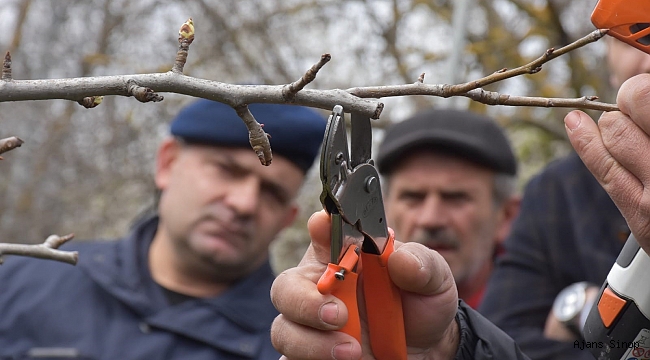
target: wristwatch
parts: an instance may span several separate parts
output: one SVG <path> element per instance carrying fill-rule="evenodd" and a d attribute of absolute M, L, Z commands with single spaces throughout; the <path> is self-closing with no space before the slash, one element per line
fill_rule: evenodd
<path fill-rule="evenodd" d="M 580 338 L 582 337 L 583 318 L 587 318 L 582 315 L 584 311 L 589 311 L 590 304 L 588 304 L 587 293 L 586 291 L 589 285 L 589 282 L 577 282 L 563 289 L 557 296 L 554 301 L 552 309 L 553 315 L 570 330 Z"/>

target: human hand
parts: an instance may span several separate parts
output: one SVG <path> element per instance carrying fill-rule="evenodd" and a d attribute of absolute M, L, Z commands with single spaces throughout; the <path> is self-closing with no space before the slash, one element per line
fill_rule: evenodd
<path fill-rule="evenodd" d="M 271 299 L 281 314 L 274 321 L 271 331 L 272 343 L 280 353 L 284 354 L 283 359 L 374 359 L 367 341 L 368 336 L 362 311 L 362 345 L 354 337 L 338 331 L 347 321 L 348 311 L 343 302 L 332 295 L 322 295 L 317 289 L 317 282 L 326 269 L 330 254 L 330 219 L 326 212 L 321 211 L 313 214 L 308 223 L 311 244 L 299 265 L 280 274 L 274 282 L 271 291 Z M 402 244 L 395 240 L 395 252 L 389 257 L 388 266 L 391 279 L 401 290 L 409 359 L 453 359 L 459 344 L 459 329 L 455 318 L 458 307 L 457 290 L 449 267 L 440 254 L 417 243 Z M 363 296 L 359 294 L 358 302 L 364 301 Z"/>
<path fill-rule="evenodd" d="M 627 80 L 618 91 L 617 102 L 620 112 L 606 112 L 600 118 L 597 124 L 583 112 L 574 111 L 565 116 L 565 124 L 570 141 L 585 164 L 608 193 L 621 212 L 641 247 L 650 255 L 650 159 L 647 155 L 650 149 L 650 74 L 641 74 Z"/>

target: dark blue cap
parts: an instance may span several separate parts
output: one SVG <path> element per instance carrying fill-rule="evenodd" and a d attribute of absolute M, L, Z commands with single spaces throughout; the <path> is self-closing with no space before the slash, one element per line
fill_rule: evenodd
<path fill-rule="evenodd" d="M 497 172 L 516 176 L 517 170 L 517 162 L 513 150 L 505 133 L 501 128 L 492 118 L 468 111 L 449 109 L 439 109 L 431 108 L 417 113 L 411 117 L 390 127 L 386 132 L 384 139 L 379 148 L 377 159 L 378 170 L 382 175 L 390 174 L 405 156 L 420 149 L 428 149 L 460 157 L 491 169 Z"/>
<path fill-rule="evenodd" d="M 312 166 L 322 144 L 326 123 L 326 119 L 316 111 L 307 107 L 291 105 L 271 104 L 256 104 L 249 104 L 249 110 L 260 124 L 264 125 L 263 130 L 272 137 L 269 139 L 273 153 L 282 156 L 293 163 L 305 173 Z M 208 145 L 251 148 L 247 128 L 233 108 L 225 104 L 211 100 L 199 99 L 181 110 L 171 124 L 171 134 L 192 143 L 200 143 Z"/>

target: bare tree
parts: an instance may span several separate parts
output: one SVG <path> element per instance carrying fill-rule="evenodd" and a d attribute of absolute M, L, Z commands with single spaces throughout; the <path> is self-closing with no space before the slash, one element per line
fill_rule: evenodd
<path fill-rule="evenodd" d="M 101 1 L 42 2 L 25 0 L 5 3 L 0 10 L 14 15 L 13 37 L 7 43 L 12 56 L 11 70 L 0 89 L 2 136 L 17 135 L 26 142 L 21 151 L 13 152 L 0 177 L 0 227 L 7 242 L 36 242 L 54 232 L 74 232 L 80 237 L 118 235 L 136 215 L 153 205 L 155 191 L 150 175 L 155 145 L 167 130 L 166 120 L 190 98 L 173 93 L 212 98 L 244 111 L 247 102 L 291 102 L 330 110 L 335 102 L 377 118 L 378 129 L 418 108 L 435 104 L 444 97 L 461 96 L 474 100 L 466 103 L 476 111 L 489 113 L 508 126 L 514 139 L 546 138 L 531 150 L 530 141 L 515 141 L 523 159 L 537 157 L 533 170 L 561 152 L 566 143 L 558 127 L 564 107 L 604 110 L 613 108 L 587 96 L 607 93 L 603 76 L 585 75 L 598 73 L 597 51 L 585 51 L 588 47 L 544 52 L 554 45 L 569 45 L 589 31 L 587 1 L 555 2 L 509 1 L 485 2 L 471 11 L 469 41 L 460 78 L 468 81 L 455 87 L 436 83 L 449 45 L 444 41 L 451 14 L 449 1 L 410 2 L 316 1 L 220 1 L 155 2 Z M 200 30 L 187 62 L 173 72 L 177 40 L 168 26 L 186 14 L 191 15 Z M 133 106 L 133 99 L 107 96 L 101 105 L 89 110 L 77 105 L 87 95 L 136 95 L 139 90 L 145 94 L 168 93 L 162 103 Z M 564 15 L 581 13 L 585 21 L 563 21 Z M 596 40 L 600 33 L 582 39 L 577 47 Z M 313 80 L 306 69 L 318 70 L 326 65 Z M 311 201 L 304 214 L 310 213 L 318 201 Z M 493 104 L 526 106 L 513 108 L 488 106 Z M 530 66 L 511 72 L 499 69 L 515 69 L 529 62 Z M 44 100 L 22 105 L 28 99 Z M 300 231 L 300 225 L 286 235 Z"/>

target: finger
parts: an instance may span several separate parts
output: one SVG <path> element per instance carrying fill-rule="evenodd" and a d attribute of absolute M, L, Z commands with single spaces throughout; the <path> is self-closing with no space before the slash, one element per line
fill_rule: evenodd
<path fill-rule="evenodd" d="M 396 285 L 402 289 L 419 294 L 426 295 L 434 295 L 445 291 L 452 287 L 451 274 L 448 264 L 440 254 L 418 243 L 405 243 L 400 246 L 389 259 L 388 265 L 392 280 Z"/>
<path fill-rule="evenodd" d="M 289 269 L 278 275 L 271 288 L 271 299 L 276 309 L 288 319 L 294 322 L 322 330 L 338 330 L 346 323 L 348 316 L 347 309 L 343 302 L 331 295 L 323 295 L 316 289 L 316 281 L 322 274 L 322 269 L 318 268 L 310 269 L 305 266 Z"/>
<path fill-rule="evenodd" d="M 650 74 L 641 74 L 627 80 L 620 88 L 617 97 L 617 104 L 620 110 L 632 118 L 646 133 L 650 134 L 650 103 Z"/>
<path fill-rule="evenodd" d="M 312 214 L 307 225 L 311 241 L 311 245 L 309 250 L 305 257 L 304 256 L 301 262 L 301 266 L 303 262 L 316 260 L 322 264 L 327 264 L 330 260 L 331 225 L 331 220 L 329 215 L 326 211 L 322 210 Z"/>
<path fill-rule="evenodd" d="M 631 194 L 643 189 L 639 181 L 616 160 L 610 153 L 604 143 L 597 125 L 588 115 L 580 111 L 573 111 L 565 117 L 565 124 L 570 141 L 585 165 L 592 173 L 610 195 L 614 201 L 624 202 Z M 603 117 L 615 115 L 620 113 L 605 113 Z"/>
<path fill-rule="evenodd" d="M 400 246 L 389 258 L 388 265 L 391 278 L 396 285 L 406 291 L 402 292 L 403 310 L 407 335 L 409 346 L 424 348 L 441 340 L 446 330 L 454 320 L 458 305 L 458 297 L 452 273 L 444 258 L 437 252 L 417 243 L 407 243 Z"/>
<path fill-rule="evenodd" d="M 637 179 L 646 186 L 650 185 L 650 158 L 643 156 L 638 156 L 641 149 L 650 149 L 650 137 L 634 122 L 627 116 L 619 112 L 609 112 L 602 115 L 598 123 L 604 145 L 609 153 L 628 171 Z"/>
<path fill-rule="evenodd" d="M 581 111 L 573 111 L 565 117 L 565 124 L 570 141 L 586 166 L 604 188 L 617 206 L 627 221 L 640 243 L 646 238 L 650 237 L 650 226 L 647 221 L 648 210 L 642 212 L 641 201 L 643 196 L 644 188 L 640 180 L 623 166 L 609 151 L 605 145 L 598 127 L 590 117 Z M 600 120 L 605 122 L 617 120 L 608 117 L 621 118 L 625 116 L 619 112 L 604 113 Z M 631 153 L 619 155 L 619 157 L 632 156 L 638 153 L 638 150 Z"/>
<path fill-rule="evenodd" d="M 287 320 L 283 315 L 279 315 L 273 322 L 271 330 L 271 340 L 273 345 L 278 351 L 289 359 L 336 359 L 340 360 L 347 359 L 360 359 L 361 355 L 361 345 L 351 336 L 341 332 L 331 331 L 321 331 L 304 326 Z"/>

